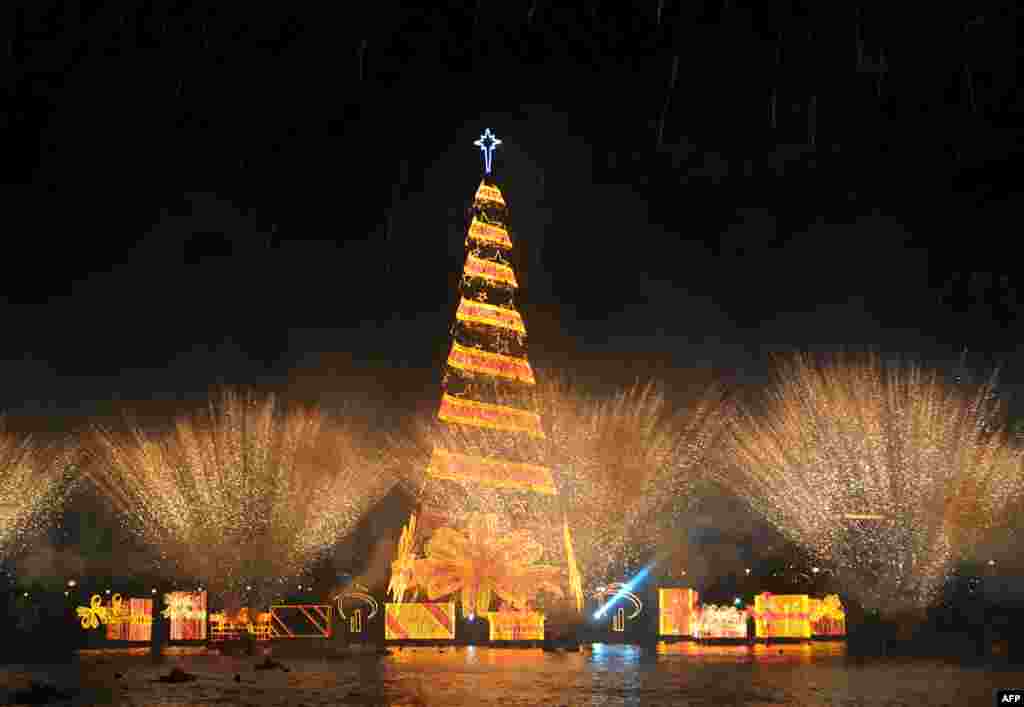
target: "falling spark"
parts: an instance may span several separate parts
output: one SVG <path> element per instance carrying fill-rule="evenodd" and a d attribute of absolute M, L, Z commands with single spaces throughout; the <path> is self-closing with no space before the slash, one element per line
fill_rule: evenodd
<path fill-rule="evenodd" d="M 301 576 L 314 561 L 352 531 L 361 518 L 394 485 L 388 457 L 360 431 L 353 417 L 332 418 L 316 408 L 283 408 L 273 396 L 264 397 L 227 391 L 212 400 L 205 413 L 177 417 L 171 430 L 154 433 L 135 427 L 124 435 L 99 429 L 94 436 L 98 455 L 89 475 L 123 515 L 129 528 L 150 544 L 181 573 L 199 581 L 232 610 L 242 599 L 246 585 L 255 589 L 249 596 L 257 607 L 269 600 L 272 582 Z"/>
<path fill-rule="evenodd" d="M 679 55 L 674 55 L 672 61 L 670 79 L 661 115 L 658 122 L 657 139 L 657 146 L 660 150 L 663 144 L 664 128 L 670 105 L 673 92 L 678 78 L 679 60 Z"/>
<path fill-rule="evenodd" d="M 724 447 L 726 454 L 720 478 L 786 535 L 812 552 L 823 563 L 833 565 L 844 589 L 863 606 L 884 611 L 914 610 L 927 604 L 946 577 L 955 553 L 965 551 L 987 530 L 1009 498 L 1020 497 L 1019 453 L 1010 448 L 1002 431 L 1003 411 L 991 385 L 951 384 L 917 366 L 882 363 L 876 356 L 860 361 L 838 358 L 821 366 L 802 356 L 781 362 L 778 379 L 759 414 L 748 412 L 739 417 Z"/>

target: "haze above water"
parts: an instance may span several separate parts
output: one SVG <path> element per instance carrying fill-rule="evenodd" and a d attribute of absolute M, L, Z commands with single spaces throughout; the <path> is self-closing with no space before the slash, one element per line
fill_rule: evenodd
<path fill-rule="evenodd" d="M 845 657 L 843 644 L 715 647 L 681 643 L 661 647 L 655 657 L 634 646 L 598 644 L 578 654 L 545 653 L 539 650 L 476 648 L 406 648 L 388 657 L 339 660 L 280 658 L 290 671 L 254 671 L 256 660 L 215 656 L 172 656 L 156 666 L 145 656 L 85 656 L 76 664 L 60 666 L 8 666 L 0 669 L 0 702 L 11 702 L 4 693 L 32 679 L 45 679 L 66 688 L 81 687 L 74 704 L 195 706 L 221 704 L 244 705 L 441 705 L 445 707 L 540 705 L 780 705 L 810 707 L 936 706 L 992 705 L 994 688 L 1024 686 L 1024 671 L 976 668 L 925 660 L 851 661 Z M 155 681 L 177 664 L 199 677 L 194 683 L 172 685 Z"/>

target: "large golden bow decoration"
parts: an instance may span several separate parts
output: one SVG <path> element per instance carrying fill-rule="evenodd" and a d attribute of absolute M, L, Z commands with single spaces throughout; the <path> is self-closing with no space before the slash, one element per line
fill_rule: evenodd
<path fill-rule="evenodd" d="M 539 591 L 547 591 L 558 597 L 564 597 L 559 567 L 536 564 L 544 552 L 542 547 L 525 529 L 499 534 L 496 515 L 475 513 L 470 516 L 466 533 L 450 528 L 442 528 L 435 532 L 427 547 L 427 558 L 415 561 L 415 575 L 431 601 L 457 592 L 461 594 L 462 608 L 466 615 L 489 612 L 492 596 L 497 595 L 513 608 L 524 609 Z"/>

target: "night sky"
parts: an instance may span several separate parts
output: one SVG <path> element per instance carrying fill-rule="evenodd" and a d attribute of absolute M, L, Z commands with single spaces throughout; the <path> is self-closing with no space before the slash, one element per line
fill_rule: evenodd
<path fill-rule="evenodd" d="M 1021 282 L 1016 251 L 1021 133 L 1016 3 L 974 3 L 959 14 L 893 12 L 890 3 L 832 4 L 711 2 L 465 3 L 426 11 L 378 1 L 356 11 L 341 3 L 291 12 L 286 4 L 35 2 L 7 3 L 0 26 L 4 36 L 5 275 L 2 406 L 47 428 L 105 413 L 121 402 L 199 398 L 214 383 L 246 384 L 328 401 L 363 396 L 406 411 L 435 404 L 457 292 L 467 214 L 482 168 L 473 140 L 488 126 L 503 139 L 495 169 L 509 205 L 532 357 L 538 368 L 561 367 L 627 381 L 639 376 L 760 381 L 772 351 L 869 347 L 954 364 L 966 349 L 972 367 L 1000 366 L 1009 390 L 1024 377 L 1018 324 Z"/>

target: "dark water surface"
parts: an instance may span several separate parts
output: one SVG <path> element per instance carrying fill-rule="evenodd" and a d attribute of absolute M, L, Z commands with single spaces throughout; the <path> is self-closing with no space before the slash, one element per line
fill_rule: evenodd
<path fill-rule="evenodd" d="M 993 705 L 993 688 L 1024 686 L 1024 670 L 974 668 L 928 660 L 847 660 L 842 644 L 714 647 L 684 643 L 660 646 L 656 654 L 633 646 L 595 644 L 578 653 L 545 653 L 539 650 L 481 648 L 406 648 L 382 658 L 312 659 L 279 658 L 291 670 L 254 671 L 258 659 L 209 655 L 169 656 L 159 665 L 142 656 L 109 655 L 84 656 L 73 664 L 56 666 L 0 666 L 0 703 L 10 704 L 10 690 L 34 678 L 81 690 L 70 704 L 199 706 L 204 705 L 409 705 L 464 707 L 536 705 L 760 705 L 869 707 Z M 176 665 L 199 677 L 194 683 L 168 685 L 155 680 Z"/>

